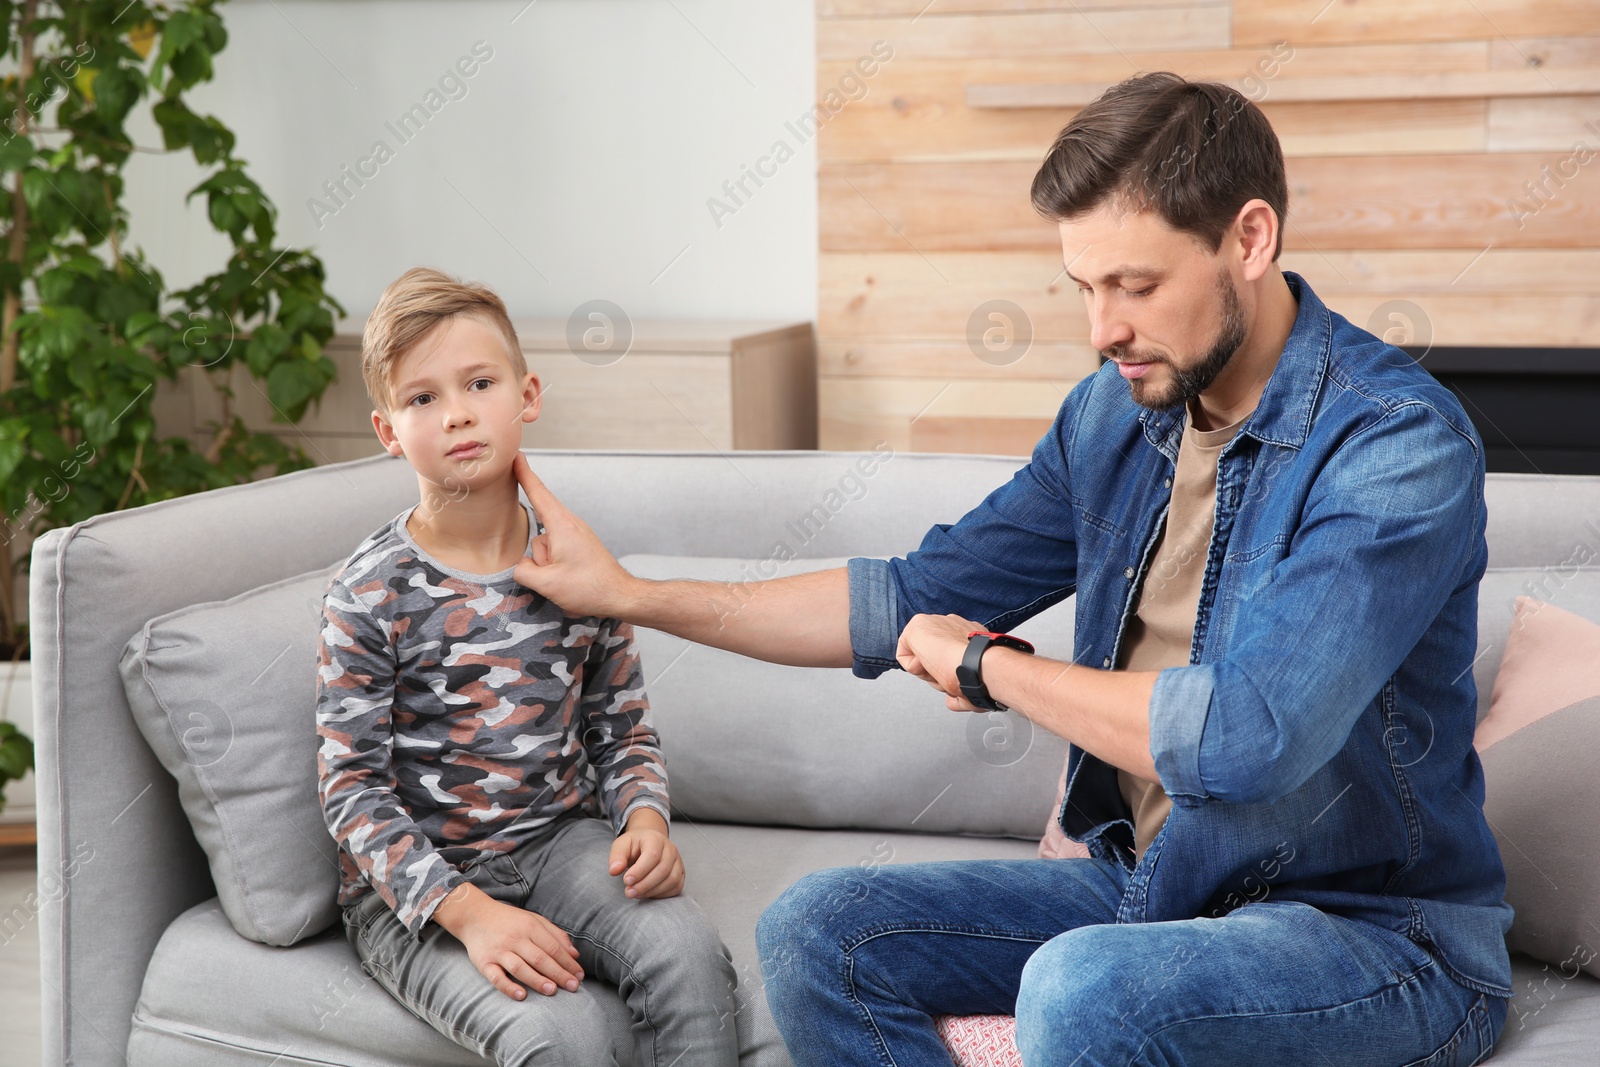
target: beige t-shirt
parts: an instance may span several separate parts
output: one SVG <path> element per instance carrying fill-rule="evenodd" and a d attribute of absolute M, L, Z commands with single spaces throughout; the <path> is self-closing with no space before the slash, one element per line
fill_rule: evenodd
<path fill-rule="evenodd" d="M 1203 577 L 1214 520 L 1219 453 L 1248 417 L 1248 413 L 1230 425 L 1206 432 L 1194 429 L 1192 401 L 1174 473 L 1169 510 L 1151 564 L 1144 578 L 1135 615 L 1129 622 L 1117 663 L 1119 670 L 1150 671 L 1188 665 Z M 1136 857 L 1142 857 L 1169 814 L 1172 802 L 1158 782 L 1147 781 L 1118 769 L 1119 787 L 1134 816 Z"/>

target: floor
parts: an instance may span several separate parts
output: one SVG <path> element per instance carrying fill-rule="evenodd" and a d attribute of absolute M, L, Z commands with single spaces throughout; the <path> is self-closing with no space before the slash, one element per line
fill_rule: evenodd
<path fill-rule="evenodd" d="M 29 899 L 36 889 L 36 866 L 32 849 L 0 849 L 0 1067 L 37 1067 L 41 1061 L 40 1036 L 40 991 L 38 923 Z"/>

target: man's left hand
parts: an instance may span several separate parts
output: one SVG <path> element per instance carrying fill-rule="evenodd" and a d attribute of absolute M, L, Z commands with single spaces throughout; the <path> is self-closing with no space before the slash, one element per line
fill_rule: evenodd
<path fill-rule="evenodd" d="M 970 633 L 985 629 L 982 625 L 955 615 L 920 614 L 913 617 L 904 628 L 899 639 L 896 655 L 898 661 L 907 672 L 927 682 L 946 696 L 947 707 L 953 711 L 978 711 L 962 695 L 956 676 L 956 669 L 965 654 Z"/>

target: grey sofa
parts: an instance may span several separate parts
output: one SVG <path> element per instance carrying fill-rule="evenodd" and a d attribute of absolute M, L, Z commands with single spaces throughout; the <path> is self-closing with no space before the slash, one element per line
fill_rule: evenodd
<path fill-rule="evenodd" d="M 117 662 L 126 642 L 152 618 L 191 604 L 213 601 L 342 560 L 360 539 L 417 499 L 415 475 L 402 460 L 380 456 L 106 515 L 43 535 L 33 549 L 30 593 L 37 706 L 44 1060 L 48 1064 L 482 1064 L 407 1014 L 361 974 L 337 926 L 284 949 L 238 936 L 220 910 L 208 866 L 169 777 L 133 724 Z M 672 777 L 676 839 L 687 859 L 689 890 L 718 923 L 737 963 L 742 997 L 737 1023 L 748 1066 L 789 1063 L 766 1010 L 753 945 L 754 922 L 765 905 L 803 873 L 827 866 L 953 858 L 1034 856 L 1065 749 L 1050 735 L 946 712 L 931 690 L 901 675 L 865 683 L 842 671 L 806 673 L 764 665 L 641 631 L 647 678 Z M 675 454 L 540 452 L 529 457 L 551 488 L 638 570 L 755 578 L 788 553 L 816 561 L 908 551 L 931 523 L 954 520 L 1018 467 L 1017 459 L 900 454 L 852 481 L 853 453 Z M 1485 581 L 1478 683 L 1485 700 L 1510 617 L 1509 600 L 1528 572 L 1567 559 L 1586 522 L 1600 514 L 1600 478 L 1490 477 L 1491 576 Z M 1518 957 L 1517 984 L 1539 1003 L 1512 1015 L 1495 1064 L 1593 1064 L 1600 1043 L 1600 982 L 1581 974 L 1548 993 L 1550 968 Z M 1064 605 L 1029 625 L 1046 652 L 1069 654 L 1071 609 Z M 1600 601 L 1600 571 L 1585 567 L 1567 586 Z M 89 848 L 93 862 L 71 864 Z"/>

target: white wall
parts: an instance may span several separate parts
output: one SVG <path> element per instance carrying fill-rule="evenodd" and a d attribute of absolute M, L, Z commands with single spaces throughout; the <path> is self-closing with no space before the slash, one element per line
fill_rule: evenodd
<path fill-rule="evenodd" d="M 315 249 L 327 266 L 330 289 L 351 315 L 339 330 L 356 332 L 384 286 L 408 266 L 426 263 L 496 287 L 514 315 L 566 315 L 587 299 L 609 298 L 635 317 L 816 318 L 816 141 L 802 143 L 784 124 L 807 111 L 814 99 L 814 9 L 811 0 L 526 0 L 236 0 L 219 8 L 231 36 L 213 83 L 191 94 L 191 107 L 216 114 L 238 134 L 238 153 L 278 207 L 281 240 Z M 203 196 L 184 206 L 182 197 L 204 174 L 186 159 L 141 154 L 127 169 L 132 242 L 142 245 L 174 288 L 219 268 L 229 248 L 205 220 Z M 441 92 L 425 126 L 404 144 L 389 127 L 480 42 L 493 53 L 451 98 Z M 783 139 L 796 153 L 717 225 L 705 202 Z M 394 154 L 339 207 L 322 186 L 370 155 L 380 139 Z M 134 129 L 138 144 L 160 145 L 159 132 L 149 122 Z M 317 222 L 307 204 L 312 197 L 337 210 Z"/>

